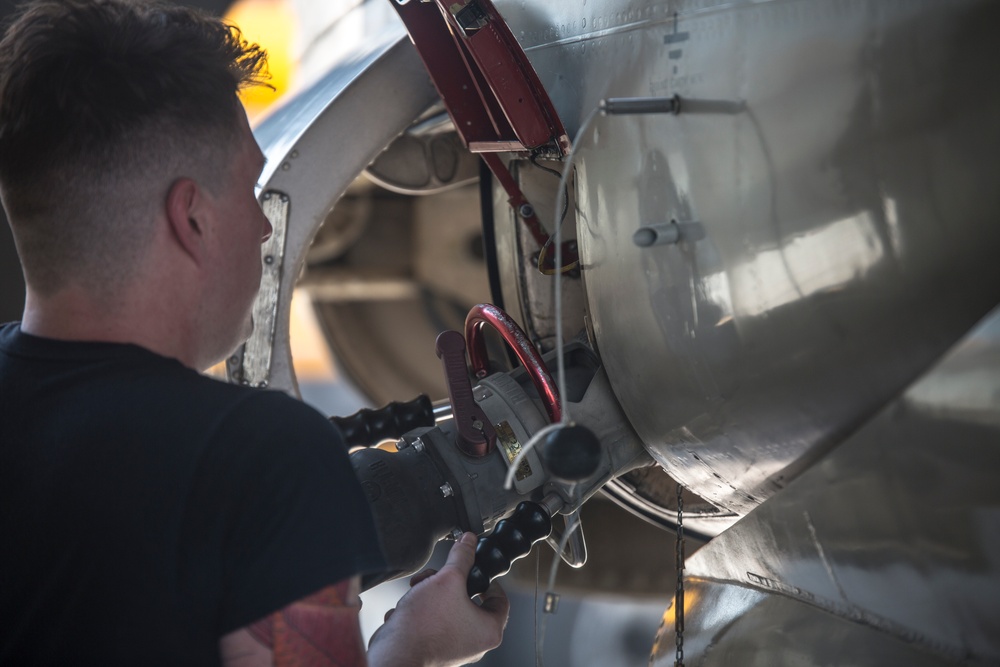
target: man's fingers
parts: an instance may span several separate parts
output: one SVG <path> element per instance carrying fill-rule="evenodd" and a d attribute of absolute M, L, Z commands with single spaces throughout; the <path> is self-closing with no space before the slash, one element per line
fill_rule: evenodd
<path fill-rule="evenodd" d="M 466 532 L 461 537 L 452 547 L 445 564 L 442 569 L 453 568 L 459 571 L 463 577 L 467 577 L 474 563 L 477 539 L 475 534 L 470 532 Z"/>
<path fill-rule="evenodd" d="M 510 605 L 509 600 L 505 592 L 499 584 L 495 580 L 481 596 L 481 603 L 480 608 L 493 614 L 506 616 L 509 612 Z"/>

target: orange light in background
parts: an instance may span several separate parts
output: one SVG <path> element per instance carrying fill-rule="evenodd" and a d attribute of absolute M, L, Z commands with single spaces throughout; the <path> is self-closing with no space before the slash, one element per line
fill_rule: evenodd
<path fill-rule="evenodd" d="M 288 90 L 298 65 L 294 52 L 296 36 L 296 16 L 289 0 L 237 0 L 223 18 L 240 29 L 245 39 L 266 49 L 268 56 L 269 83 L 275 90 L 262 86 L 256 86 L 241 91 L 240 98 L 246 108 L 251 123 L 280 98 Z"/>
<path fill-rule="evenodd" d="M 252 123 L 288 91 L 298 68 L 298 62 L 295 53 L 297 33 L 297 19 L 291 0 L 237 0 L 225 15 L 225 21 L 238 27 L 246 40 L 260 45 L 267 50 L 269 81 L 274 90 L 263 85 L 241 90 L 240 98 Z M 290 343 L 295 373 L 299 381 L 334 382 L 337 376 L 329 349 L 320 330 L 306 294 L 296 291 L 291 305 L 290 328 Z M 225 368 L 220 366 L 220 375 L 225 377 Z"/>

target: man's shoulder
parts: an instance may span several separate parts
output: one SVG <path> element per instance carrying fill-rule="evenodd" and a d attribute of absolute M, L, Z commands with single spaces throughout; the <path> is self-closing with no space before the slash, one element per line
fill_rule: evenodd
<path fill-rule="evenodd" d="M 203 446 L 248 446 L 255 442 L 283 442 L 292 448 L 299 440 L 341 443 L 339 432 L 324 416 L 303 402 L 280 391 L 240 385 L 194 371 L 177 361 L 131 344 L 61 341 L 35 337 L 20 331 L 17 323 L 0 326 L 0 387 L 19 387 L 10 400 L 28 405 L 45 395 L 50 406 L 61 406 L 79 422 L 100 423 L 103 434 L 130 437 L 139 434 L 153 442 L 161 439 L 188 443 L 194 451 Z"/>
<path fill-rule="evenodd" d="M 300 440 L 305 436 L 341 439 L 339 432 L 331 422 L 314 408 L 298 399 L 276 390 L 252 388 L 235 385 L 204 377 L 206 391 L 217 396 L 226 404 L 225 417 L 226 427 L 256 439 L 264 437 L 277 437 L 285 441 Z"/>

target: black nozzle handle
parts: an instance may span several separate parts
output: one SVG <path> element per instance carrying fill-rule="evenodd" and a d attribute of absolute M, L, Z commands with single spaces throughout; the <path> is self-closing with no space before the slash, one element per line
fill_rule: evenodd
<path fill-rule="evenodd" d="M 534 543 L 542 540 L 550 534 L 552 526 L 550 514 L 540 505 L 533 502 L 525 501 L 518 504 L 511 516 L 501 520 L 490 534 L 479 539 L 476 550 L 475 562 L 470 572 L 467 582 L 467 591 L 470 597 L 485 592 L 492 580 L 508 572 L 513 561 L 526 556 Z"/>
<path fill-rule="evenodd" d="M 370 446 L 387 439 L 397 439 L 413 429 L 424 426 L 430 427 L 435 425 L 435 421 L 432 403 L 426 395 L 420 395 L 415 399 L 406 403 L 392 402 L 382 408 L 375 410 L 366 408 L 346 417 L 330 417 L 330 421 L 340 429 L 348 446 Z"/>

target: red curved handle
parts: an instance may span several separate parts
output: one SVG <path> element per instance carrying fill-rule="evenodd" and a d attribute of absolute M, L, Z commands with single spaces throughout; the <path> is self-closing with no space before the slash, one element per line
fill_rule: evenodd
<path fill-rule="evenodd" d="M 485 377 L 488 372 L 488 360 L 484 338 L 481 332 L 484 324 L 490 324 L 513 350 L 521 363 L 525 368 L 545 406 L 550 419 L 554 423 L 561 421 L 561 410 L 558 391 L 537 350 L 525 333 L 509 315 L 499 308 L 491 304 L 480 304 L 473 307 L 468 314 L 465 325 L 465 333 L 471 365 L 478 379 Z"/>

